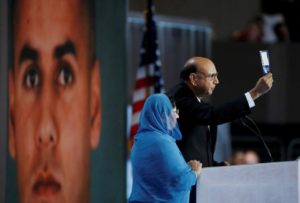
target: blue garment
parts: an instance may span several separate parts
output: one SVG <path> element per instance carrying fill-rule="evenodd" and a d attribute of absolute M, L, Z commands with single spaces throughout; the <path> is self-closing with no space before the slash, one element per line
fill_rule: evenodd
<path fill-rule="evenodd" d="M 188 203 L 191 186 L 196 183 L 196 175 L 185 161 L 175 142 L 182 138 L 175 118 L 175 125 L 172 126 L 172 105 L 167 96 L 163 94 L 154 94 L 147 99 L 142 110 L 139 123 L 139 130 L 136 136 L 131 155 L 133 178 L 133 186 L 131 195 L 129 199 L 129 203 L 138 202 L 147 202 L 156 203 L 160 202 L 179 203 Z"/>

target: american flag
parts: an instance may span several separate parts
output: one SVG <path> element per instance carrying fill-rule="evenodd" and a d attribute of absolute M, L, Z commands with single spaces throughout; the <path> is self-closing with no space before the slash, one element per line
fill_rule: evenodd
<path fill-rule="evenodd" d="M 163 90 L 163 81 L 161 72 L 161 68 L 160 53 L 158 48 L 157 33 L 156 24 L 154 20 L 154 7 L 151 0 L 147 0 L 147 8 L 145 12 L 145 25 L 143 38 L 142 45 L 140 52 L 140 63 L 137 72 L 135 86 L 133 95 L 132 114 L 132 122 L 130 132 L 130 136 L 129 145 L 131 149 L 134 141 L 134 137 L 138 130 L 138 123 L 141 111 L 143 107 L 145 101 L 148 96 L 154 93 L 161 93 Z"/>

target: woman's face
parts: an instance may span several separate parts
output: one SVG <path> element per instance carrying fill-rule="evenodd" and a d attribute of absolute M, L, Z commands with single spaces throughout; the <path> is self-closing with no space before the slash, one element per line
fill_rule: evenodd
<path fill-rule="evenodd" d="M 176 106 L 172 109 L 172 110 L 169 116 L 168 123 L 167 121 L 168 126 L 168 130 L 172 130 L 176 125 L 177 124 L 177 120 L 179 117 L 179 111 Z"/>

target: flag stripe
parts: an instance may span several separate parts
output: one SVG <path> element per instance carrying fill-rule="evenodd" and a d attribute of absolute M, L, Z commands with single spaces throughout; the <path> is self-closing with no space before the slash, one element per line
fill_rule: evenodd
<path fill-rule="evenodd" d="M 156 78 L 154 77 L 145 77 L 147 78 L 140 79 L 136 81 L 135 87 L 136 89 L 140 89 L 140 88 L 154 85 L 156 81 Z"/>
<path fill-rule="evenodd" d="M 132 125 L 138 125 L 139 121 L 139 116 L 140 118 L 141 111 L 137 111 L 139 112 L 134 113 L 132 119 Z"/>
<path fill-rule="evenodd" d="M 139 112 L 143 107 L 145 100 L 144 100 L 134 103 L 132 111 L 134 113 Z"/>

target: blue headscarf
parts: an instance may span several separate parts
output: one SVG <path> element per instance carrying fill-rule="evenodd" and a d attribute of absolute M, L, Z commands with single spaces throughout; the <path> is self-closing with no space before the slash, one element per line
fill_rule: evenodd
<path fill-rule="evenodd" d="M 172 123 L 170 118 L 172 115 L 172 106 L 168 97 L 163 94 L 155 94 L 147 98 L 140 117 L 139 130 L 136 136 L 131 154 L 133 182 L 132 192 L 129 199 L 129 203 L 140 202 L 151 202 L 156 203 L 160 202 L 179 203 L 188 203 L 191 186 L 196 183 L 196 176 L 189 165 L 185 161 L 176 144 L 176 140 L 182 138 L 176 120 Z"/>
<path fill-rule="evenodd" d="M 155 94 L 148 97 L 148 98 L 145 103 L 142 111 L 140 117 L 138 134 L 141 133 L 149 131 L 152 132 L 154 131 L 158 133 L 165 134 L 166 136 L 170 136 L 177 140 L 181 140 L 182 136 L 178 126 L 178 123 L 176 122 L 175 126 L 170 129 L 171 123 L 171 117 L 174 112 L 172 112 L 173 107 L 168 97 L 164 94 Z"/>

